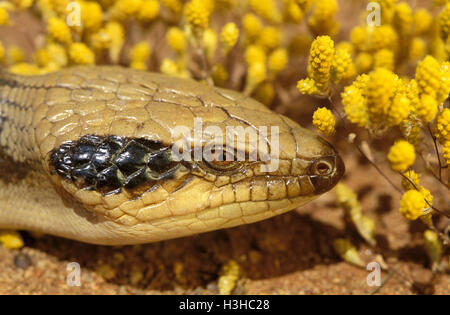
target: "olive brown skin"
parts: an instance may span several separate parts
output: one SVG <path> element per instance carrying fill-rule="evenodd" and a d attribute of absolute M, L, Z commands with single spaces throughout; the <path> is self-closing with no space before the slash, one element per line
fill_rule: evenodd
<path fill-rule="evenodd" d="M 113 66 L 72 67 L 48 75 L 24 77 L 0 72 L 0 227 L 34 230 L 91 243 L 110 245 L 145 243 L 200 233 L 258 221 L 286 212 L 316 198 L 333 187 L 343 175 L 345 169 L 342 160 L 331 145 L 314 133 L 301 127 L 288 118 L 273 112 L 258 102 L 237 92 L 212 87 L 190 80 Z M 271 155 L 277 147 L 277 166 L 274 170 L 267 167 L 274 159 L 241 160 L 229 162 L 217 156 L 213 159 L 176 160 L 171 149 L 182 137 L 177 131 L 181 126 L 191 135 L 196 133 L 195 125 L 200 119 L 204 128 L 199 141 L 184 149 L 190 154 L 218 141 L 209 131 L 211 126 L 224 133 L 229 126 L 254 131 L 268 146 Z M 246 157 L 250 154 L 249 141 L 219 142 L 228 154 L 231 146 Z M 263 134 L 261 126 L 267 127 L 268 132 Z"/>

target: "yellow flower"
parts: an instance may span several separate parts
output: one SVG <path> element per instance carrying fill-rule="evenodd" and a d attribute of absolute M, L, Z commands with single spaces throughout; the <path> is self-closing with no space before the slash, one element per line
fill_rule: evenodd
<path fill-rule="evenodd" d="M 332 75 L 332 79 L 334 83 L 337 83 L 344 78 L 348 78 L 353 73 L 349 73 L 349 69 L 352 65 L 352 60 L 349 52 L 345 49 L 340 48 L 335 50 L 335 55 L 333 60 L 331 73 Z"/>
<path fill-rule="evenodd" d="M 167 8 L 171 11 L 175 13 L 179 13 L 180 12 L 182 8 L 182 4 L 180 0 L 161 0 L 161 3 Z"/>
<path fill-rule="evenodd" d="M 22 62 L 14 65 L 9 68 L 9 72 L 22 75 L 37 75 L 40 73 L 40 69 L 35 64 L 31 64 L 23 62 Z"/>
<path fill-rule="evenodd" d="M 269 71 L 275 74 L 276 74 L 282 71 L 286 66 L 288 62 L 288 54 L 286 49 L 279 48 L 275 50 L 269 55 L 268 61 L 268 65 Z"/>
<path fill-rule="evenodd" d="M 69 48 L 69 56 L 73 63 L 78 64 L 94 64 L 95 62 L 95 55 L 84 43 L 80 43 L 76 42 L 78 43 L 73 43 Z"/>
<path fill-rule="evenodd" d="M 164 58 L 161 63 L 160 70 L 163 73 L 168 75 L 175 76 L 179 73 L 179 70 L 177 64 L 172 60 L 168 58 Z"/>
<path fill-rule="evenodd" d="M 390 71 L 383 68 L 377 68 L 369 74 L 370 79 L 367 83 L 367 90 L 366 88 L 369 112 L 371 116 L 371 120 L 375 122 L 382 122 L 384 119 L 384 115 L 387 111 L 389 107 L 390 103 L 390 99 L 394 96 L 395 90 L 395 83 L 398 78 L 395 74 Z"/>
<path fill-rule="evenodd" d="M 439 16 L 439 21 L 440 29 L 442 36 L 443 39 L 447 38 L 449 36 L 450 32 L 450 3 L 447 3 L 445 7 L 441 12 Z"/>
<path fill-rule="evenodd" d="M 376 51 L 384 48 L 393 50 L 396 46 L 398 42 L 397 34 L 393 28 L 389 25 L 383 25 L 379 26 L 353 27 L 350 37 L 353 44 L 359 51 L 370 52 Z"/>
<path fill-rule="evenodd" d="M 133 46 L 130 52 L 130 58 L 132 63 L 138 63 L 138 62 L 142 63 L 146 63 L 146 62 L 149 58 L 151 54 L 151 48 L 148 42 L 146 41 L 142 41 Z"/>
<path fill-rule="evenodd" d="M 265 83 L 259 85 L 254 94 L 254 98 L 267 106 L 270 106 L 275 96 L 275 90 L 273 86 L 274 85 L 269 82 L 265 82 Z"/>
<path fill-rule="evenodd" d="M 225 50 L 225 51 L 229 51 L 236 43 L 238 39 L 239 33 L 239 31 L 235 24 L 235 23 L 230 22 L 232 23 L 227 23 L 222 29 L 221 33 L 220 34 L 220 39 Z"/>
<path fill-rule="evenodd" d="M 415 77 L 418 84 L 419 88 L 421 94 L 427 94 L 434 97 L 436 93 L 440 87 L 441 75 L 440 65 L 438 61 L 434 57 L 427 55 L 424 59 L 419 62 L 416 69 Z"/>
<path fill-rule="evenodd" d="M 410 143 L 414 145 L 417 144 L 419 139 L 421 130 L 421 126 L 419 122 L 414 119 L 407 119 L 403 121 L 402 121 L 400 125 L 400 130 L 404 138 Z"/>
<path fill-rule="evenodd" d="M 297 88 L 300 92 L 301 93 L 307 95 L 319 95 L 320 93 L 318 89 L 314 80 L 310 78 L 305 78 L 307 79 L 302 79 L 297 82 Z"/>
<path fill-rule="evenodd" d="M 110 14 L 112 18 L 116 18 L 121 20 L 132 16 L 138 13 L 141 9 L 143 2 L 143 0 L 117 0 L 114 4 L 110 9 Z"/>
<path fill-rule="evenodd" d="M 449 141 L 450 141 L 450 108 L 444 108 L 438 115 L 435 122 L 435 127 L 436 131 L 435 133 L 440 142 L 443 143 Z"/>
<path fill-rule="evenodd" d="M 10 21 L 8 12 L 7 11 L 4 7 L 0 7 L 0 26 L 3 25 L 8 25 Z"/>
<path fill-rule="evenodd" d="M 67 54 L 65 49 L 62 45 L 55 43 L 49 43 L 46 45 L 46 49 L 48 52 L 48 54 L 51 59 L 51 63 L 52 62 L 56 64 L 60 67 L 64 67 L 67 65 L 68 61 Z"/>
<path fill-rule="evenodd" d="M 373 57 L 372 55 L 368 53 L 363 52 L 358 54 L 355 61 L 355 65 L 359 73 L 367 73 L 372 67 L 373 61 L 374 63 Z"/>
<path fill-rule="evenodd" d="M 21 236 L 17 231 L 7 230 L 3 230 L 1 231 L 0 232 L 0 244 L 4 247 L 8 249 L 17 249 L 21 248 L 25 245 Z"/>
<path fill-rule="evenodd" d="M 414 31 L 415 35 L 421 35 L 429 31 L 430 27 L 432 23 L 433 19 L 432 15 L 425 9 L 419 9 L 415 11 L 413 19 L 414 27 Z"/>
<path fill-rule="evenodd" d="M 32 6 L 34 0 L 14 0 L 15 5 L 19 8 L 22 9 L 26 9 Z"/>
<path fill-rule="evenodd" d="M 268 49 L 268 50 L 272 50 L 276 48 L 280 45 L 281 38 L 281 34 L 280 30 L 275 27 L 271 26 L 268 26 L 263 28 L 258 38 L 257 43 L 258 44 Z"/>
<path fill-rule="evenodd" d="M 249 0 L 250 7 L 259 15 L 268 20 L 272 22 L 279 22 L 281 19 L 281 15 L 274 0 L 263 0 L 265 1 L 257 0 Z"/>
<path fill-rule="evenodd" d="M 112 44 L 112 39 L 110 35 L 105 28 L 101 28 L 101 29 L 94 33 L 90 35 L 89 40 L 89 42 L 91 46 L 94 50 L 101 50 L 110 48 L 111 42 Z"/>
<path fill-rule="evenodd" d="M 186 38 L 184 32 L 180 29 L 176 27 L 171 27 L 167 33 L 166 38 L 169 45 L 174 50 L 179 53 L 183 53 L 186 51 L 187 47 L 187 43 Z"/>
<path fill-rule="evenodd" d="M 7 55 L 8 63 L 14 64 L 15 63 L 19 63 L 25 60 L 25 54 L 23 50 L 19 47 L 15 45 L 12 45 L 7 48 Z"/>
<path fill-rule="evenodd" d="M 264 64 L 266 63 L 266 55 L 265 51 L 261 46 L 257 45 L 249 45 L 246 49 L 245 54 L 245 58 L 247 65 L 251 65 L 255 63 L 259 63 Z"/>
<path fill-rule="evenodd" d="M 419 186 L 418 188 L 419 192 L 423 195 L 423 197 L 425 200 L 428 206 L 428 207 L 433 205 L 433 197 L 429 190 L 422 186 Z"/>
<path fill-rule="evenodd" d="M 51 59 L 50 58 L 48 51 L 44 48 L 39 48 L 34 54 L 33 58 L 36 64 L 40 67 L 46 67 L 49 63 Z"/>
<path fill-rule="evenodd" d="M 296 0 L 288 0 L 287 4 L 285 6 L 284 14 L 286 20 L 291 21 L 295 23 L 300 23 L 304 17 L 304 13 L 301 8 L 295 1 Z"/>
<path fill-rule="evenodd" d="M 450 62 L 443 62 L 441 65 L 441 70 L 440 87 L 437 93 L 436 98 L 436 99 L 438 103 L 439 104 L 443 103 L 449 96 L 450 90 Z"/>
<path fill-rule="evenodd" d="M 407 36 L 411 33 L 412 29 L 413 21 L 413 17 L 411 7 L 405 2 L 401 2 L 395 6 L 394 20 L 394 24 L 396 28 L 402 36 Z"/>
<path fill-rule="evenodd" d="M 420 38 L 416 37 L 414 37 L 411 41 L 410 46 L 410 50 L 408 56 L 409 60 L 415 60 L 419 59 L 423 57 L 426 51 L 426 44 L 424 40 Z"/>
<path fill-rule="evenodd" d="M 206 2 L 201 0 L 192 0 L 186 4 L 184 12 L 187 22 L 193 26 L 194 30 L 199 31 L 203 31 L 208 28 L 210 16 L 211 13 Z"/>
<path fill-rule="evenodd" d="M 266 68 L 265 64 L 259 63 L 253 63 L 248 67 L 247 76 L 247 84 L 246 89 L 251 91 L 252 90 L 260 83 L 264 81 L 266 78 Z"/>
<path fill-rule="evenodd" d="M 367 105 L 367 100 L 363 95 L 361 90 L 354 85 L 349 85 L 351 86 L 346 87 L 343 93 L 341 94 L 342 98 L 342 102 L 344 106 L 344 110 L 349 121 L 356 124 L 361 127 L 369 127 L 369 123 L 370 123 Z"/>
<path fill-rule="evenodd" d="M 130 68 L 138 70 L 146 70 L 147 68 L 146 62 L 140 61 L 132 61 L 130 64 Z"/>
<path fill-rule="evenodd" d="M 336 0 L 320 0 L 322 1 L 317 1 L 312 14 L 307 23 L 315 35 L 329 35 L 333 36 L 337 33 L 339 26 L 334 17 L 335 17 L 338 7 Z"/>
<path fill-rule="evenodd" d="M 138 13 L 138 19 L 142 22 L 147 22 L 151 21 L 157 17 L 159 13 L 159 2 L 156 0 L 147 0 L 143 1 L 142 5 Z"/>
<path fill-rule="evenodd" d="M 208 58 L 212 58 L 213 57 L 217 47 L 217 43 L 218 39 L 217 38 L 217 34 L 214 30 L 210 29 L 206 29 L 203 33 L 202 39 L 205 52 Z"/>
<path fill-rule="evenodd" d="M 5 49 L 1 41 L 0 42 L 0 63 L 4 62 L 5 56 Z"/>
<path fill-rule="evenodd" d="M 242 21 L 243 28 L 246 35 L 250 37 L 254 37 L 258 36 L 262 29 L 262 24 L 259 18 L 255 15 L 251 13 L 246 13 L 242 20 Z"/>
<path fill-rule="evenodd" d="M 56 40 L 62 43 L 66 44 L 70 43 L 72 39 L 70 30 L 65 21 L 57 17 L 53 17 L 49 19 L 47 28 L 49 35 L 53 37 Z"/>
<path fill-rule="evenodd" d="M 402 186 L 405 191 L 413 189 L 416 189 L 414 188 L 417 187 L 419 187 L 419 176 L 416 172 L 412 170 L 409 170 L 405 172 L 404 171 L 403 175 L 410 180 L 408 180 L 403 177 L 402 178 L 402 183 L 401 181 Z M 412 184 L 411 185 L 411 181 L 415 186 L 415 187 Z"/>
<path fill-rule="evenodd" d="M 313 42 L 311 46 L 309 59 L 308 64 L 308 76 L 314 80 L 318 90 L 324 93 L 328 91 L 328 86 L 330 79 L 330 72 L 332 65 L 335 51 L 334 48 L 334 43 L 329 36 L 318 36 Z"/>
<path fill-rule="evenodd" d="M 420 96 L 420 101 L 417 107 L 417 114 L 426 122 L 430 122 L 435 116 L 437 112 L 438 106 L 438 105 L 435 98 L 427 94 L 424 94 Z"/>
<path fill-rule="evenodd" d="M 82 1 L 81 4 L 81 16 L 82 26 L 86 29 L 90 31 L 94 31 L 98 30 L 101 26 L 102 22 L 102 14 L 103 14 L 101 6 L 97 2 L 89 1 Z"/>
<path fill-rule="evenodd" d="M 218 64 L 213 67 L 212 77 L 215 85 L 218 86 L 224 87 L 225 86 L 227 81 L 228 81 L 229 75 L 227 70 L 222 64 Z"/>
<path fill-rule="evenodd" d="M 105 30 L 111 39 L 111 42 L 109 46 L 109 54 L 111 59 L 113 63 L 118 63 L 120 55 L 124 42 L 125 32 L 123 27 L 120 23 L 113 21 L 109 22 L 105 25 Z"/>
<path fill-rule="evenodd" d="M 422 193 L 416 190 L 409 190 L 404 193 L 401 199 L 400 204 L 400 211 L 407 219 L 412 221 L 417 219 L 424 214 L 424 210 L 428 208 L 427 204 Z"/>
<path fill-rule="evenodd" d="M 415 160 L 415 150 L 413 145 L 408 142 L 403 140 L 398 140 L 390 149 L 387 157 L 393 170 L 396 171 L 402 172 L 406 170 L 411 166 L 412 166 Z"/>
<path fill-rule="evenodd" d="M 394 63 L 395 65 L 394 55 L 393 51 L 388 49 L 381 49 L 374 54 L 374 68 L 384 68 L 391 71 L 394 71 Z"/>
<path fill-rule="evenodd" d="M 411 110 L 411 104 L 409 99 L 404 95 L 400 93 L 399 92 L 394 98 L 391 105 L 388 110 L 387 115 L 387 124 L 393 126 L 398 125 L 404 120 L 407 118 Z"/>
<path fill-rule="evenodd" d="M 442 149 L 443 156 L 446 161 L 446 164 L 450 166 L 450 141 L 446 141 L 443 146 Z"/>
<path fill-rule="evenodd" d="M 324 107 L 320 108 L 319 108 L 314 112 L 313 117 L 313 123 L 316 128 L 321 132 L 329 136 L 335 133 L 335 127 L 336 123 L 333 115 L 330 110 Z"/>

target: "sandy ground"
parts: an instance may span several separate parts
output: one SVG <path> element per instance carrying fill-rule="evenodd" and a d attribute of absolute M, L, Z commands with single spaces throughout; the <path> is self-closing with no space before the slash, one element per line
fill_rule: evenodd
<path fill-rule="evenodd" d="M 366 263 L 373 261 L 381 254 L 389 269 L 382 272 L 382 280 L 387 282 L 376 292 L 380 294 L 450 294 L 450 273 L 442 273 L 433 279 L 427 256 L 423 247 L 422 236 L 425 226 L 418 222 L 407 222 L 397 210 L 399 196 L 370 165 L 362 160 L 356 150 L 342 140 L 332 139 L 346 161 L 347 171 L 344 182 L 357 191 L 365 213 L 377 222 L 377 245 L 374 249 L 364 243 L 352 228 L 346 225 L 343 210 L 335 206 L 335 196 L 333 191 L 298 210 L 258 223 L 181 239 L 139 246 L 110 247 L 90 245 L 50 236 L 39 236 L 22 231 L 26 246 L 19 250 L 10 250 L 0 247 L 0 294 L 218 294 L 217 280 L 223 266 L 232 260 L 240 265 L 241 275 L 233 293 L 240 294 L 367 294 L 374 293 L 376 288 L 368 286 L 366 280 L 370 272 L 343 262 L 334 252 L 332 244 L 337 237 L 348 237 L 358 248 L 358 252 Z M 29 33 L 40 32 L 40 25 L 18 23 L 19 33 L 0 30 L 0 38 L 8 43 L 22 42 L 27 48 L 31 39 L 35 37 Z M 288 108 L 274 108 L 302 122 L 309 122 L 313 106 L 309 97 Z M 81 267 L 81 287 L 72 287 L 66 284 L 67 264 L 77 262 Z M 442 191 L 435 204 L 449 205 L 448 193 Z M 439 196 L 439 187 L 434 180 L 423 183 Z M 441 228 L 449 224 L 449 219 L 437 218 L 436 225 Z M 348 10 L 340 14 L 342 18 L 353 12 Z M 16 38 L 28 33 L 26 40 Z M 384 171 L 392 177 L 393 173 L 384 167 Z M 354 5 L 356 1 L 348 1 L 346 5 Z"/>

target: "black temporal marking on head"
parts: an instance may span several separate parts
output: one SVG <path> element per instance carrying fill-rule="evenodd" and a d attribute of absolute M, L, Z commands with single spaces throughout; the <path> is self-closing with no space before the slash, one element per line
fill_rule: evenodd
<path fill-rule="evenodd" d="M 50 159 L 51 172 L 75 183 L 78 187 L 83 188 L 98 190 L 104 193 L 110 193 L 119 192 L 122 188 L 133 189 L 143 185 L 151 185 L 160 180 L 172 178 L 178 166 L 177 162 L 172 161 L 170 148 L 163 146 L 160 142 L 139 138 L 130 138 L 115 136 L 109 136 L 105 137 L 93 135 L 85 135 L 77 141 L 66 142 L 51 152 Z"/>

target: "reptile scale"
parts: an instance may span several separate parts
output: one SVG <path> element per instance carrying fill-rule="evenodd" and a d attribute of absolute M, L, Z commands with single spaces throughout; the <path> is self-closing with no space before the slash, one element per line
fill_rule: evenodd
<path fill-rule="evenodd" d="M 237 92 L 208 86 L 191 80 L 112 66 L 80 66 L 40 76 L 18 76 L 0 70 L 0 228 L 26 229 L 47 233 L 90 243 L 112 245 L 145 243 L 185 236 L 262 220 L 295 208 L 319 196 L 333 187 L 344 174 L 344 164 L 332 146 L 314 133 L 301 127 L 287 117 L 277 114 L 258 102 Z M 228 159 L 215 157 L 211 160 L 185 160 L 175 159 L 172 148 L 181 137 L 174 131 L 182 125 L 195 135 L 195 120 L 201 119 L 204 128 L 214 126 L 225 133 L 227 126 L 249 128 L 259 133 L 259 126 L 266 126 L 269 132 L 261 138 L 271 144 L 275 137 L 278 141 L 278 167 L 274 170 L 265 168 L 272 160 Z M 245 157 L 250 156 L 249 141 L 233 143 L 233 150 L 221 142 L 226 155 L 242 151 Z M 204 148 L 217 140 L 203 132 L 199 147 Z M 182 151 L 191 155 L 198 149 L 198 144 Z"/>

